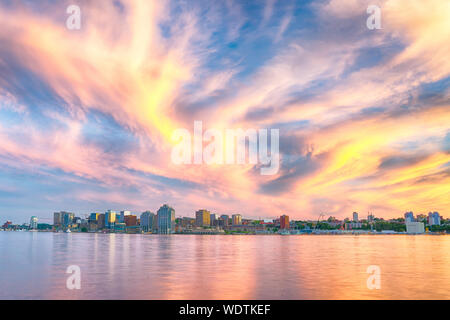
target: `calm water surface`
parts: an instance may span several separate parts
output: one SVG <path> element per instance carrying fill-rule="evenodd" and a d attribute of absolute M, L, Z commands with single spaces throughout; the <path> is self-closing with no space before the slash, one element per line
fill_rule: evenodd
<path fill-rule="evenodd" d="M 7 299 L 450 299 L 450 236 L 366 235 L 315 236 L 311 235 L 295 236 L 224 236 L 170 235 L 75 234 L 24 232 L 0 232 L 0 299 Z M 66 288 L 66 281 L 69 275 L 64 273 L 69 265 L 78 265 L 81 269 L 81 290 L 70 290 Z M 378 265 L 381 269 L 381 289 L 369 290 L 366 284 L 368 276 L 366 270 L 369 265 Z"/>

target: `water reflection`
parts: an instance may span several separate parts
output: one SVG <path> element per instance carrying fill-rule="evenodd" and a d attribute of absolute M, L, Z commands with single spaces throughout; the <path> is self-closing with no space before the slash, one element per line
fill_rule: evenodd
<path fill-rule="evenodd" d="M 450 299 L 450 237 L 444 236 L 260 236 L 135 235 L 115 234 L 64 234 L 25 232 L 0 232 L 0 298 L 5 299 L 240 299 Z M 67 290 L 66 285 L 66 270 L 69 265 L 79 265 L 82 273 L 81 290 Z M 368 265 L 378 265 L 381 269 L 381 290 L 369 290 L 366 285 L 368 276 L 366 272 Z"/>

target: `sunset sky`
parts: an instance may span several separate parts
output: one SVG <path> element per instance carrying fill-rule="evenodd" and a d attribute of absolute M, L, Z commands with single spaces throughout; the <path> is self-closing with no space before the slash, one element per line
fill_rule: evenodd
<path fill-rule="evenodd" d="M 175 208 L 177 216 L 191 216 L 201 207 L 220 214 L 239 213 L 248 218 L 271 218 L 284 214 L 295 218 L 316 219 L 321 212 L 340 218 L 349 217 L 354 210 L 364 217 L 370 209 L 377 217 L 392 218 L 412 210 L 416 214 L 438 211 L 445 217 L 450 217 L 450 0 L 328 0 L 306 1 L 274 0 L 248 1 L 227 0 L 221 1 L 106 1 L 28 1 L 0 0 L 0 223 L 8 219 L 20 224 L 36 214 L 42 222 L 50 222 L 54 211 L 67 210 L 80 215 L 108 210 L 155 211 L 165 202 Z M 280 169 L 275 176 L 262 176 L 255 165 L 176 165 L 171 162 L 172 132 L 179 127 L 192 131 L 194 120 L 202 121 L 204 128 L 228 129 L 276 128 L 280 130 Z M 81 30 L 68 30 L 66 7 L 76 3 L 81 9 Z M 377 4 L 381 9 L 381 29 L 369 30 L 366 25 L 368 4 Z"/>

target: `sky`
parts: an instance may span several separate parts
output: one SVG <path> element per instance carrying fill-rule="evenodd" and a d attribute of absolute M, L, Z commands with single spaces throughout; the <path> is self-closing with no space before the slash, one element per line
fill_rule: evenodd
<path fill-rule="evenodd" d="M 293 219 L 315 219 L 322 213 L 340 218 L 350 217 L 355 210 L 364 218 L 370 210 L 376 217 L 398 217 L 408 210 L 418 214 L 436 210 L 446 217 L 450 215 L 450 2 L 446 0 L 327 0 L 305 1 L 277 0 L 245 1 L 228 0 L 220 1 L 130 1 L 28 1 L 0 0 L 0 221 L 27 222 L 32 214 L 49 223 L 55 211 L 66 210 L 80 215 L 108 210 L 155 211 L 166 202 L 176 210 L 176 216 L 194 216 L 196 210 L 203 208 L 219 214 L 239 213 L 248 218 L 273 218 L 286 213 Z M 280 167 L 276 175 L 260 175 L 257 165 L 216 165 L 174 164 L 171 160 L 174 129 L 185 128 L 192 132 L 195 120 L 202 121 L 204 128 L 224 129 L 279 129 Z M 66 27 L 67 7 L 75 3 L 81 10 L 81 29 L 72 31 Z M 381 29 L 368 29 L 366 8 L 373 3 L 381 8 Z"/>

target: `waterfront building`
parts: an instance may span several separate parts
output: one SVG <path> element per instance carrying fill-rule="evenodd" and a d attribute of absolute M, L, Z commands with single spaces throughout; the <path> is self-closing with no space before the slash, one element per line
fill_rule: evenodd
<path fill-rule="evenodd" d="M 97 227 L 99 230 L 105 228 L 105 214 L 99 214 L 98 216 L 97 223 Z"/>
<path fill-rule="evenodd" d="M 116 222 L 116 212 L 111 210 L 107 210 L 105 214 L 105 227 L 108 228 L 114 228 L 114 226 Z"/>
<path fill-rule="evenodd" d="M 215 214 L 210 214 L 210 224 L 211 226 L 215 226 L 216 225 L 217 215 Z"/>
<path fill-rule="evenodd" d="M 62 222 L 62 212 L 54 212 L 53 226 L 54 225 L 56 227 L 61 226 Z"/>
<path fill-rule="evenodd" d="M 124 222 L 127 227 L 130 226 L 137 226 L 137 216 L 135 215 L 125 215 L 124 218 Z"/>
<path fill-rule="evenodd" d="M 223 221 L 224 226 L 228 226 L 230 222 L 230 219 L 228 215 L 221 215 L 220 217 L 224 222 Z"/>
<path fill-rule="evenodd" d="M 32 216 L 30 219 L 30 227 L 28 227 L 32 230 L 36 230 L 37 228 L 38 222 L 38 218 L 36 216 Z"/>
<path fill-rule="evenodd" d="M 405 219 L 405 223 L 408 222 L 413 222 L 415 221 L 413 212 L 412 211 L 410 212 L 406 212 L 404 215 Z"/>
<path fill-rule="evenodd" d="M 140 222 L 141 230 L 145 232 L 153 232 L 154 226 L 154 220 L 155 214 L 149 211 L 146 211 L 142 213 L 140 217 Z"/>
<path fill-rule="evenodd" d="M 70 228 L 74 222 L 74 217 L 75 217 L 74 213 L 67 212 L 63 211 L 59 212 L 55 212 L 54 215 L 54 228 L 57 229 L 63 228 L 64 229 Z"/>
<path fill-rule="evenodd" d="M 157 212 L 158 233 L 163 234 L 170 234 L 175 232 L 175 210 L 166 204 L 165 204 L 159 208 Z"/>
<path fill-rule="evenodd" d="M 196 226 L 200 227 L 205 226 L 210 226 L 211 224 L 210 219 L 210 215 L 211 215 L 209 211 L 204 209 L 199 209 L 201 210 L 196 211 Z"/>
<path fill-rule="evenodd" d="M 120 211 L 119 219 L 118 219 L 120 223 L 125 223 L 125 217 L 131 215 L 131 212 L 126 210 L 124 211 Z"/>
<path fill-rule="evenodd" d="M 418 234 L 423 233 L 425 232 L 424 228 L 424 224 L 423 222 L 407 221 L 406 224 L 407 233 L 412 234 Z"/>
<path fill-rule="evenodd" d="M 290 227 L 289 220 L 289 216 L 285 215 L 281 215 L 283 216 L 280 216 L 280 229 L 289 229 Z"/>
<path fill-rule="evenodd" d="M 359 212 L 353 212 L 353 222 L 359 222 L 358 213 Z"/>
<path fill-rule="evenodd" d="M 429 212 L 428 215 L 428 223 L 430 226 L 435 225 L 441 225 L 440 216 L 438 212 Z"/>
<path fill-rule="evenodd" d="M 241 225 L 242 223 L 242 216 L 239 214 L 233 214 L 232 217 L 232 225 Z"/>
<path fill-rule="evenodd" d="M 375 217 L 374 216 L 372 213 L 369 213 L 368 216 L 367 221 L 370 223 L 374 222 Z"/>
<path fill-rule="evenodd" d="M 95 223 L 98 219 L 99 213 L 91 213 L 89 216 L 89 220 L 90 222 L 94 222 L 95 220 Z"/>

